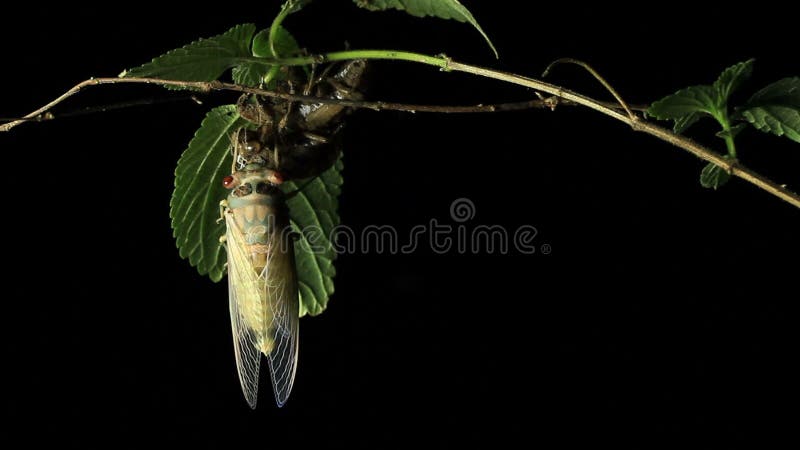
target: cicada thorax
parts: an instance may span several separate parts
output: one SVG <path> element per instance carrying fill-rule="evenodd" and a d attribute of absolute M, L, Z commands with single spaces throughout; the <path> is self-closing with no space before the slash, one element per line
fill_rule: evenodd
<path fill-rule="evenodd" d="M 233 221 L 244 238 L 244 242 L 247 247 L 247 252 L 250 256 L 254 270 L 262 271 L 268 262 L 270 246 L 277 242 L 274 236 L 288 234 L 289 219 L 285 196 L 279 186 L 283 181 L 279 173 L 273 170 L 257 166 L 235 172 L 230 179 L 226 179 L 228 186 L 231 190 L 227 199 L 228 213 L 232 215 Z"/>

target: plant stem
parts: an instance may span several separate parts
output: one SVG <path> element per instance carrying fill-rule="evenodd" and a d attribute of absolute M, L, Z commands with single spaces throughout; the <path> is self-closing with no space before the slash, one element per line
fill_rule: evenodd
<path fill-rule="evenodd" d="M 268 46 L 271 54 L 277 57 L 281 56 L 276 50 L 275 43 L 280 26 L 284 20 L 292 11 L 293 6 L 291 2 L 287 2 L 282 5 L 282 7 L 280 11 L 273 21 L 269 29 L 268 40 Z M 263 78 L 263 83 L 268 84 L 276 77 L 281 67 L 277 65 L 272 65 L 267 73 Z"/>
<path fill-rule="evenodd" d="M 728 153 L 732 158 L 736 158 L 737 154 L 736 150 L 733 136 L 730 135 L 730 126 L 725 130 L 727 133 L 724 139 L 725 141 Z"/>
<path fill-rule="evenodd" d="M 357 59 L 376 59 L 399 60 L 415 62 L 435 66 L 448 71 L 449 58 L 442 56 L 432 56 L 409 52 L 392 50 L 370 49 L 363 50 L 350 50 L 317 55 L 300 56 L 296 57 L 271 59 L 267 58 L 257 58 L 253 57 L 240 59 L 243 61 L 261 63 L 270 65 L 289 66 L 317 64 L 326 62 L 347 61 Z"/>
<path fill-rule="evenodd" d="M 737 156 L 735 145 L 735 138 L 732 133 L 729 119 L 726 111 L 724 111 L 721 117 L 718 118 L 718 120 L 722 126 L 724 135 L 724 140 L 726 144 L 727 150 L 729 156 L 735 159 Z"/>
<path fill-rule="evenodd" d="M 287 2 L 282 5 L 282 7 L 280 11 L 273 21 L 269 29 L 268 40 L 269 48 L 271 53 L 277 57 L 280 57 L 279 53 L 277 52 L 275 47 L 275 43 L 277 36 L 278 30 L 284 19 L 289 15 L 291 11 L 290 6 L 291 2 Z"/>

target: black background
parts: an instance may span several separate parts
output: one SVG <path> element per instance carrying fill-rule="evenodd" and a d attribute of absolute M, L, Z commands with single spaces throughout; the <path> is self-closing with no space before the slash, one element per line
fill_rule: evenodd
<path fill-rule="evenodd" d="M 235 94 L 208 95 L 203 106 L 180 102 L 26 125 L 0 136 L 5 180 L 5 260 L 2 311 L 4 435 L 82 443 L 180 442 L 383 447 L 407 441 L 447 446 L 468 443 L 612 442 L 621 448 L 667 442 L 718 444 L 730 439 L 779 437 L 790 434 L 798 398 L 796 360 L 798 209 L 736 179 L 719 192 L 702 189 L 697 181 L 702 164 L 693 156 L 596 113 L 578 108 L 483 115 L 439 115 L 362 111 L 351 116 L 346 132 L 345 184 L 339 207 L 343 222 L 358 230 L 370 224 L 394 225 L 403 233 L 434 218 L 448 224 L 451 201 L 469 197 L 478 211 L 470 225 L 536 226 L 536 246 L 551 245 L 550 255 L 438 255 L 427 249 L 410 255 L 343 254 L 337 262 L 336 291 L 325 314 L 302 320 L 300 363 L 295 388 L 285 408 L 277 409 L 264 383 L 258 409 L 251 412 L 240 394 L 231 345 L 225 283 L 213 284 L 177 256 L 167 211 L 175 163 L 209 106 L 234 102 Z M 303 45 L 317 53 L 351 47 L 408 49 L 535 76 L 554 58 L 568 56 L 590 61 L 631 103 L 646 103 L 687 85 L 710 82 L 728 65 L 756 56 L 755 74 L 745 91 L 800 72 L 790 19 L 765 12 L 682 9 L 627 10 L 608 6 L 554 5 L 521 12 L 514 2 L 466 2 L 502 54 L 498 63 L 473 29 L 454 22 L 366 12 L 342 2 L 317 2 L 285 23 Z M 249 21 L 268 26 L 279 2 L 245 3 L 177 10 L 134 4 L 22 10 L 0 17 L 3 51 L 0 84 L 0 117 L 27 113 L 89 76 L 111 76 L 175 47 Z M 531 91 L 494 81 L 396 61 L 373 63 L 369 99 L 440 104 L 488 103 L 532 98 Z M 797 143 L 747 130 L 739 137 L 740 157 L 750 166 L 797 189 L 800 149 Z M 122 101 L 175 96 L 157 87 L 95 87 L 59 107 L 59 111 Z M 552 81 L 599 98 L 609 96 L 581 69 L 565 66 L 554 72 Z M 710 122 L 691 130 L 700 142 L 723 148 Z"/>

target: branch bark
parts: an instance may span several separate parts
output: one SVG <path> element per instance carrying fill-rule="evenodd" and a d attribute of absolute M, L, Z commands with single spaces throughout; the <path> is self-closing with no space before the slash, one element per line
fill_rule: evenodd
<path fill-rule="evenodd" d="M 683 136 L 644 120 L 628 111 L 624 111 L 616 104 L 599 101 L 552 84 L 515 74 L 456 62 L 446 57 L 434 57 L 402 53 L 403 59 L 436 66 L 443 70 L 464 72 L 527 87 L 553 96 L 549 98 L 517 103 L 501 108 L 497 105 L 480 105 L 461 107 L 448 107 L 425 105 L 416 105 L 382 102 L 370 102 L 310 97 L 254 88 L 216 81 L 208 82 L 194 82 L 148 78 L 96 78 L 83 81 L 52 101 L 22 118 L 0 126 L 0 132 L 7 131 L 20 124 L 41 117 L 58 104 L 89 86 L 108 84 L 137 83 L 193 88 L 202 92 L 221 91 L 233 91 L 307 103 L 325 103 L 338 104 L 350 107 L 378 110 L 393 110 L 413 112 L 441 112 L 450 113 L 473 112 L 494 112 L 500 110 L 535 108 L 555 108 L 557 104 L 568 104 L 585 106 L 628 125 L 635 131 L 647 133 L 693 154 L 703 160 L 716 164 L 726 171 L 795 206 L 800 208 L 800 196 L 779 184 L 733 160 L 727 160 L 721 155 Z M 274 60 L 274 64 L 296 65 L 314 62 L 350 59 L 364 57 L 364 52 L 379 52 L 375 51 L 350 51 L 333 54 Z"/>

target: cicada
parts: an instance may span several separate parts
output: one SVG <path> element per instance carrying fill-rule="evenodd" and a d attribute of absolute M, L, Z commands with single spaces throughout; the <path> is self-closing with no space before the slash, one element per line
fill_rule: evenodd
<path fill-rule="evenodd" d="M 261 353 L 267 357 L 276 400 L 280 407 L 285 403 L 291 391 L 295 376 L 298 354 L 299 302 L 293 244 L 285 196 L 279 187 L 282 180 L 277 172 L 257 165 L 236 172 L 224 180 L 225 186 L 232 189 L 224 208 L 223 214 L 226 225 L 227 266 L 229 291 L 229 302 L 235 354 L 240 381 L 245 398 L 251 407 L 256 407 Z"/>
<path fill-rule="evenodd" d="M 230 311 L 235 355 L 239 378 L 245 399 L 253 409 L 257 404 L 261 354 L 266 356 L 277 405 L 282 407 L 290 395 L 294 382 L 298 359 L 299 311 L 298 281 L 294 243 L 296 236 L 292 230 L 287 199 L 298 192 L 284 192 L 281 187 L 285 180 L 311 178 L 320 174 L 334 163 L 340 151 L 338 134 L 345 109 L 338 105 L 318 104 L 300 106 L 289 102 L 249 98 L 239 103 L 242 116 L 253 122 L 253 126 L 240 129 L 231 139 L 234 154 L 232 173 L 224 178 L 223 185 L 231 191 L 221 204 L 226 233 L 223 239 L 226 245 Z M 363 61 L 354 61 L 328 75 L 312 80 L 303 87 L 303 93 L 330 98 L 359 98 L 356 89 L 364 69 Z"/>

